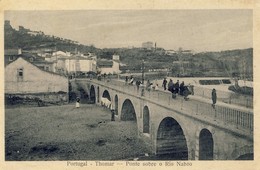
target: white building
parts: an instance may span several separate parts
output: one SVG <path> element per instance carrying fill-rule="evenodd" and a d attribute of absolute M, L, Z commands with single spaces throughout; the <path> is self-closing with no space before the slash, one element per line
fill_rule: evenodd
<path fill-rule="evenodd" d="M 5 67 L 5 93 L 8 94 L 19 94 L 46 93 L 50 93 L 59 92 L 61 91 L 65 93 L 68 93 L 68 80 L 66 77 L 53 73 L 42 70 L 36 66 L 27 61 L 20 57 L 16 60 L 9 64 Z"/>
<path fill-rule="evenodd" d="M 66 59 L 65 60 L 65 68 L 69 73 L 74 72 L 87 72 L 91 71 L 96 72 L 96 60 L 92 58 L 87 58 L 79 56 L 72 56 L 74 57 L 70 57 Z"/>

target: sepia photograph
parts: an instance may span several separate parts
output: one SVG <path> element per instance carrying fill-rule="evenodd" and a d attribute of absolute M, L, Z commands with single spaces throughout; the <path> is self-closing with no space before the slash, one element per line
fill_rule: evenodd
<path fill-rule="evenodd" d="M 4 148 L 4 161 L 10 162 L 21 161 L 67 161 L 67 166 L 78 163 L 73 161 L 95 161 L 95 166 L 113 166 L 114 161 L 125 161 L 125 166 L 138 166 L 139 162 L 148 161 L 146 166 L 154 166 L 162 160 L 164 165 L 191 166 L 193 161 L 221 161 L 225 160 L 254 161 L 254 134 L 253 27 L 253 9 L 156 9 L 128 10 L 4 10 Z M 88 163 L 77 162 L 83 166 Z"/>

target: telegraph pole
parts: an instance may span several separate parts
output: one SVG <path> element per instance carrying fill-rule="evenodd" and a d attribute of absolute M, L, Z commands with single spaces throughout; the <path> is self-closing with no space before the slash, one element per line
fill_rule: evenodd
<path fill-rule="evenodd" d="M 144 60 L 142 60 L 142 83 L 144 86 Z"/>

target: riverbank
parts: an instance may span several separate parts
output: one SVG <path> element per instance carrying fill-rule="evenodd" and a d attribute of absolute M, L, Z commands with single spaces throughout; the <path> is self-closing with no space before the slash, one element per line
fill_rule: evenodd
<path fill-rule="evenodd" d="M 94 105 L 86 104 L 77 109 L 74 107 L 74 103 L 69 105 L 42 107 L 23 107 L 5 110 L 5 157 L 7 161 L 34 161 L 57 160 L 123 160 L 137 157 L 148 152 L 144 143 L 137 138 L 137 126 L 136 122 L 128 121 L 111 121 L 111 114 L 109 110 Z"/>

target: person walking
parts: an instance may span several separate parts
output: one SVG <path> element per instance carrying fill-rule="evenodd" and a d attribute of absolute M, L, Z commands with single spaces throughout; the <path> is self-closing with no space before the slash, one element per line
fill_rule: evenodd
<path fill-rule="evenodd" d="M 213 87 L 212 94 L 212 106 L 215 110 L 215 105 L 217 101 L 217 94 L 215 89 Z"/>
<path fill-rule="evenodd" d="M 130 78 L 130 80 L 129 85 L 133 85 L 134 79 L 132 75 Z"/>
<path fill-rule="evenodd" d="M 126 76 L 125 79 L 125 83 L 127 86 L 128 82 L 128 76 Z"/>
<path fill-rule="evenodd" d="M 151 90 L 151 85 L 153 84 L 149 81 L 151 80 L 147 80 L 146 86 L 146 90 L 149 91 Z"/>
<path fill-rule="evenodd" d="M 184 82 L 183 80 L 181 84 L 180 85 L 180 89 L 179 87 L 180 91 L 180 95 L 184 95 L 184 89 L 185 91 Z"/>
<path fill-rule="evenodd" d="M 137 91 L 139 91 L 140 84 L 141 84 L 140 80 L 138 80 L 136 81 Z"/>
<path fill-rule="evenodd" d="M 179 84 L 179 80 L 177 80 L 177 82 L 175 84 L 175 93 L 178 94 L 179 92 L 179 88 L 180 88 Z"/>
<path fill-rule="evenodd" d="M 115 110 L 113 106 L 112 107 L 112 103 L 110 106 L 111 116 L 111 121 L 115 121 Z"/>
<path fill-rule="evenodd" d="M 172 92 L 173 94 L 173 87 L 174 85 L 172 80 L 171 78 L 168 84 L 168 91 Z"/>
<path fill-rule="evenodd" d="M 166 90 L 167 81 L 166 78 L 164 78 L 162 86 L 163 86 L 164 90 Z"/>
<path fill-rule="evenodd" d="M 185 100 L 187 101 L 189 99 L 188 96 L 188 95 L 192 94 L 191 93 L 188 88 L 187 86 L 183 86 L 183 88 L 182 95 L 183 95 Z"/>
<path fill-rule="evenodd" d="M 80 98 L 78 96 L 76 99 L 76 108 L 79 108 L 80 106 Z"/>

